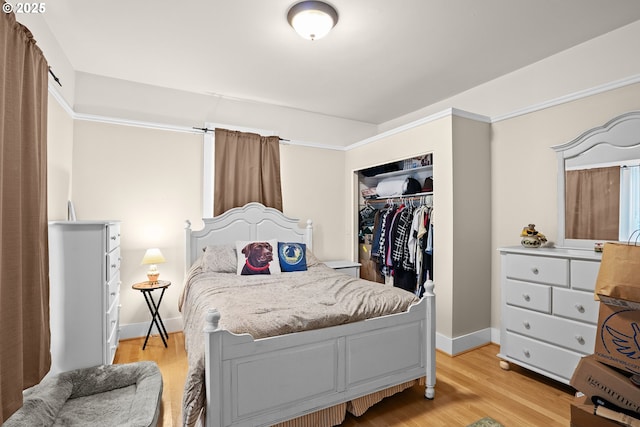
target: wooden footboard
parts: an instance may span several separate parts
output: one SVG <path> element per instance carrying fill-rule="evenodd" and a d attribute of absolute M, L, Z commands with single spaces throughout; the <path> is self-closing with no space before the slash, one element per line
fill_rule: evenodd
<path fill-rule="evenodd" d="M 338 326 L 255 340 L 249 334 L 235 335 L 218 327 L 220 315 L 216 309 L 208 311 L 205 330 L 205 350 L 207 403 L 206 425 L 210 427 L 245 426 L 267 426 L 313 412 L 414 379 L 426 376 L 425 396 L 433 399 L 435 382 L 435 299 L 432 282 L 427 282 L 423 299 L 406 312 Z"/>

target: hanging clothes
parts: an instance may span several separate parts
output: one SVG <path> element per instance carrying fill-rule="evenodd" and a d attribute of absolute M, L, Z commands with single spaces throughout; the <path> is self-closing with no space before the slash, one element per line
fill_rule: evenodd
<path fill-rule="evenodd" d="M 402 204 L 398 206 L 393 203 L 389 203 L 377 211 L 374 217 L 372 251 L 372 258 L 375 262 L 381 274 L 387 277 L 385 281 L 420 296 L 423 292 L 422 285 L 427 277 L 432 278 L 433 233 L 429 231 L 432 227 L 429 223 L 430 207 L 422 202 L 417 206 L 410 204 Z"/>

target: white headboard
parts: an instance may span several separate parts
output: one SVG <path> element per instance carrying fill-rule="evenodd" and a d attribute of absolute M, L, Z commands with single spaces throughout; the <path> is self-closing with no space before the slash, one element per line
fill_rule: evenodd
<path fill-rule="evenodd" d="M 192 230 L 190 221 L 186 221 L 185 228 L 186 243 L 185 248 L 185 266 L 187 270 L 199 256 L 207 245 L 215 245 L 234 244 L 238 240 L 244 240 L 248 241 L 274 239 L 281 241 L 305 243 L 309 249 L 312 249 L 312 221 L 308 220 L 305 229 L 298 226 L 299 220 L 287 217 L 281 212 L 273 208 L 266 207 L 259 203 L 253 202 L 241 207 L 231 209 L 219 216 L 212 218 L 203 218 L 204 226 L 201 230 Z"/>

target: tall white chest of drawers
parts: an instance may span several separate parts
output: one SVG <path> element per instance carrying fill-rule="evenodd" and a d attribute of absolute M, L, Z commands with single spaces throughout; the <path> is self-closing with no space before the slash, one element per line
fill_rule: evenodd
<path fill-rule="evenodd" d="M 52 364 L 50 374 L 80 368 L 112 363 L 119 340 L 120 244 L 120 223 L 116 221 L 54 221 L 49 223 L 50 295 L 51 348 Z"/>
<path fill-rule="evenodd" d="M 501 288 L 502 294 L 501 313 L 500 358 L 539 373 L 567 385 L 581 357 L 593 353 L 595 343 L 599 304 L 594 298 L 595 283 L 600 265 L 601 254 L 592 251 L 555 248 L 536 248 L 509 247 L 500 249 L 501 259 Z"/>

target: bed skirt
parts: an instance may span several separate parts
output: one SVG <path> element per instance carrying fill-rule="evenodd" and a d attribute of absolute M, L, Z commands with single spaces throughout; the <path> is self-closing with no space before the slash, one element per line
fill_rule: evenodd
<path fill-rule="evenodd" d="M 373 393 L 364 396 L 335 406 L 317 411 L 294 419 L 279 423 L 274 425 L 274 427 L 331 427 L 339 425 L 344 421 L 347 412 L 355 416 L 361 416 L 371 407 L 385 398 L 400 392 L 417 384 L 425 385 L 425 378 L 410 381 Z"/>

